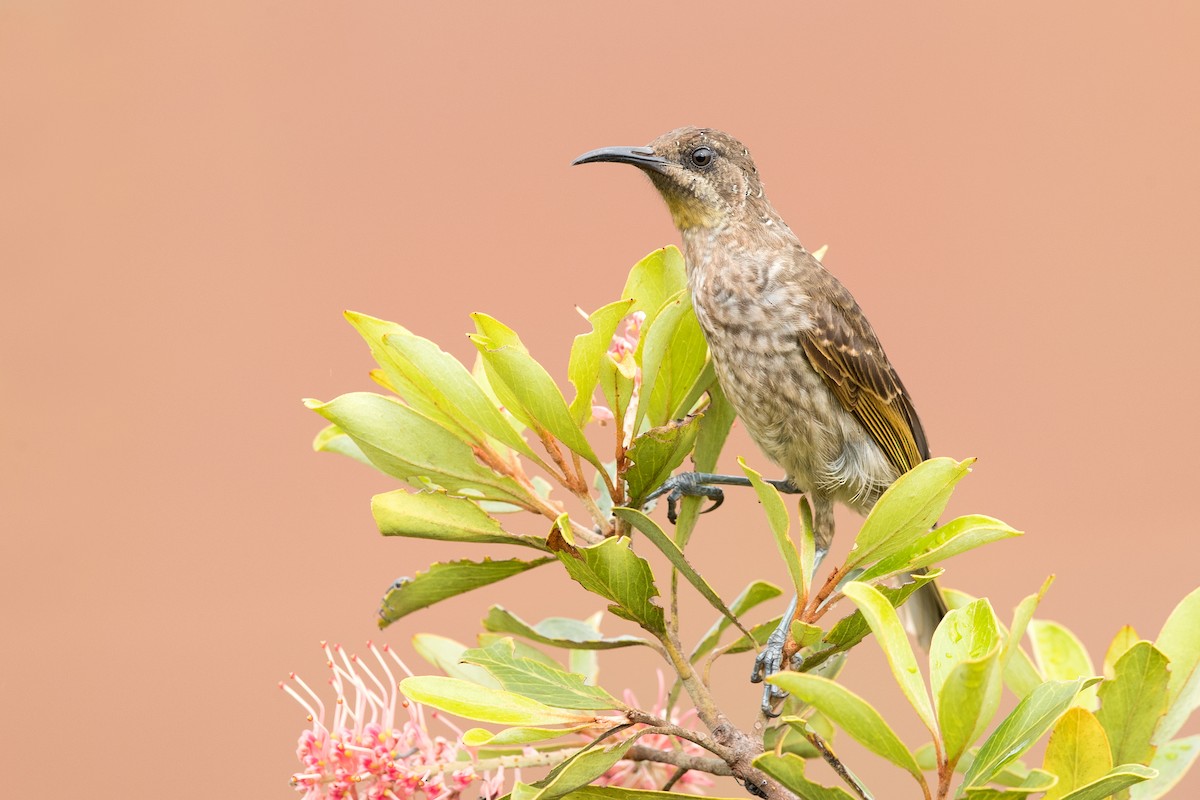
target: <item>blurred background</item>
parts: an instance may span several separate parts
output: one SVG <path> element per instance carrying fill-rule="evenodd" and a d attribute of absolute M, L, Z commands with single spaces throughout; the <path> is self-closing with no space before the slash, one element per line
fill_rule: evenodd
<path fill-rule="evenodd" d="M 563 376 L 571 337 L 585 329 L 573 306 L 591 310 L 617 297 L 630 264 L 678 237 L 650 184 L 628 167 L 569 168 L 572 157 L 597 146 L 641 143 L 684 123 L 723 128 L 744 140 L 756 158 L 770 197 L 810 249 L 829 244 L 826 262 L 864 306 L 914 397 L 936 454 L 980 458 L 950 511 L 994 514 L 1028 534 L 956 560 L 944 583 L 991 598 L 1002 619 L 1053 572 L 1058 575 L 1039 615 L 1071 625 L 1099 662 L 1113 632 L 1127 622 L 1152 639 L 1175 603 L 1199 583 L 1195 556 L 1200 334 L 1196 305 L 1200 203 L 1200 6 L 1188 3 L 827 4 L 505 4 L 369 2 L 0 2 L 0 379 L 3 389 L 3 614 L 4 795 L 68 790 L 111 799 L 163 787 L 174 797 L 286 797 L 304 712 L 275 687 L 293 669 L 318 684 L 326 673 L 318 641 L 406 643 L 419 630 L 471 641 L 488 604 L 499 601 L 527 618 L 590 614 L 600 606 L 552 571 L 517 578 L 413 616 L 379 634 L 374 609 L 392 578 L 470 551 L 378 536 L 367 501 L 393 482 L 347 460 L 310 450 L 322 421 L 299 402 L 368 388 L 369 352 L 340 314 L 348 308 L 395 320 L 470 360 L 468 312 L 483 309 L 516 327 L 537 357 Z M 732 491 L 724 509 L 703 520 L 689 553 L 727 598 L 755 577 L 786 581 L 752 497 Z M 853 687 L 886 710 L 912 746 L 922 742 L 918 725 L 869 641 L 847 672 Z M 757 702 L 746 655 L 717 670 L 723 699 L 747 723 Z M 652 659 L 620 666 L 606 656 L 605 685 L 655 696 Z M 879 787 L 900 773 L 844 744 L 847 763 Z M 768 466 L 739 428 L 724 454 Z M 848 547 L 857 520 L 843 515 L 835 558 Z M 693 633 L 708 626 L 712 610 L 694 602 Z M 1200 793 L 1197 774 L 1176 793 Z"/>

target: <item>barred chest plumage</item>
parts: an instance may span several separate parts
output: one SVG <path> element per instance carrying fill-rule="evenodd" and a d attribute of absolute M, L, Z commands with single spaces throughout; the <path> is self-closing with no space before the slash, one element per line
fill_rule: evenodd
<path fill-rule="evenodd" d="M 770 459 L 783 467 L 792 483 L 821 501 L 838 500 L 864 513 L 898 474 L 866 430 L 846 411 L 804 354 L 798 334 L 812 327 L 811 300 L 801 287 L 808 285 L 801 271 L 810 267 L 808 259 L 791 257 L 793 252 L 804 253 L 797 243 L 787 246 L 744 248 L 733 238 L 707 231 L 683 236 L 690 288 L 696 314 L 709 346 L 720 383 L 750 435 Z"/>

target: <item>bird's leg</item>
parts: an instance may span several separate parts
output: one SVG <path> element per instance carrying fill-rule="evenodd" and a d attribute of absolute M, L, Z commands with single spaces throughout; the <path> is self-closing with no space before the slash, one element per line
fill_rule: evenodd
<path fill-rule="evenodd" d="M 798 610 L 798 596 L 793 596 L 785 613 L 776 629 L 771 634 L 763 649 L 756 658 L 750 679 L 752 683 L 760 683 L 767 677 L 783 669 L 785 649 L 790 635 L 790 629 Z M 761 706 L 763 713 L 769 717 L 779 716 L 773 709 L 774 702 L 786 697 L 787 693 L 778 687 L 769 684 L 764 687 Z M 814 575 L 827 552 L 827 548 L 816 549 L 814 556 Z"/>
<path fill-rule="evenodd" d="M 748 486 L 752 485 L 748 478 L 740 476 L 698 472 L 686 472 L 672 476 L 647 496 L 647 503 L 665 494 L 667 498 L 668 512 L 668 519 L 673 525 L 677 518 L 677 502 L 685 496 L 706 497 L 714 502 L 703 513 L 714 510 L 723 503 L 724 493 L 717 485 Z M 800 493 L 800 490 L 787 479 L 765 481 L 781 491 L 790 494 Z"/>

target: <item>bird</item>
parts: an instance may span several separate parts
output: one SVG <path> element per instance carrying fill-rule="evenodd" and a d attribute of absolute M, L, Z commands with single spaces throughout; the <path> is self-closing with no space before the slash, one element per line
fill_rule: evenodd
<path fill-rule="evenodd" d="M 864 516 L 896 478 L 930 457 L 927 439 L 911 398 L 868 320 L 849 290 L 806 249 L 765 195 L 762 180 L 747 148 L 731 135 L 715 129 L 688 126 L 669 131 L 643 147 L 607 147 L 583 153 L 572 164 L 615 162 L 640 168 L 660 193 L 680 234 L 690 296 L 721 388 L 754 442 L 787 476 L 775 486 L 806 494 L 812 509 L 817 565 L 827 552 L 834 536 L 834 504 L 841 503 Z M 926 583 L 905 605 L 918 638 L 926 648 L 947 607 L 935 583 Z M 684 493 L 721 499 L 715 484 L 748 484 L 744 477 L 692 473 L 677 476 L 659 489 L 676 499 Z M 783 667 L 784 646 L 796 607 L 796 599 L 756 661 L 751 678 L 756 683 Z M 764 712 L 784 694 L 768 685 L 763 696 Z"/>

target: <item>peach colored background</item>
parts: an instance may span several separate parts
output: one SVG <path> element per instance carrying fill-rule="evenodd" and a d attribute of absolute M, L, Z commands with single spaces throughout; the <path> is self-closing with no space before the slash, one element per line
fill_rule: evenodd
<path fill-rule="evenodd" d="M 1195 555 L 1200 336 L 1196 238 L 1200 207 L 1200 6 L 1186 3 L 810 4 L 750 11 L 727 4 L 410 4 L 398 2 L 0 3 L 0 262 L 2 266 L 3 496 L 3 795 L 284 797 L 302 714 L 274 685 L 292 669 L 322 680 L 317 640 L 403 642 L 420 629 L 470 639 L 486 606 L 497 599 L 531 617 L 599 608 L 551 572 L 460 598 L 377 634 L 373 610 L 388 582 L 448 553 L 432 544 L 380 539 L 366 504 L 389 480 L 308 446 L 321 422 L 298 401 L 367 387 L 368 352 L 339 315 L 347 307 L 398 320 L 467 359 L 467 313 L 482 308 L 518 326 L 535 352 L 561 374 L 570 337 L 582 329 L 572 305 L 593 308 L 617 296 L 629 264 L 677 236 L 647 182 L 628 167 L 568 168 L 572 156 L 596 146 L 639 143 L 688 122 L 730 129 L 752 148 L 774 201 L 809 246 L 832 245 L 826 262 L 858 295 L 914 395 L 937 453 L 981 458 L 951 510 L 993 513 L 1029 534 L 960 560 L 946 582 L 991 597 L 1003 616 L 1051 571 L 1059 574 L 1042 614 L 1071 624 L 1098 658 L 1120 623 L 1152 637 L 1173 604 L 1200 581 Z M 738 494 L 700 530 L 692 554 L 728 597 L 756 575 L 783 581 L 751 499 Z M 860 691 L 886 706 L 915 745 L 918 731 L 869 645 L 850 673 Z M 757 693 L 741 682 L 748 657 L 719 670 L 727 701 L 749 719 Z M 654 694 L 650 660 L 608 671 L 608 684 Z M 897 774 L 846 747 L 846 757 L 885 794 Z M 739 431 L 727 454 L 762 459 Z M 698 604 L 697 629 L 712 616 Z"/>

